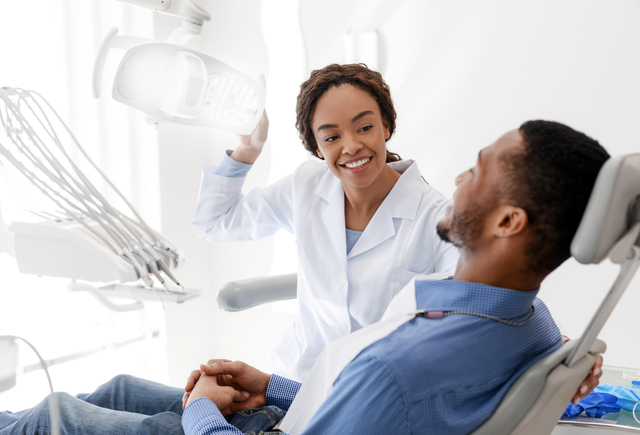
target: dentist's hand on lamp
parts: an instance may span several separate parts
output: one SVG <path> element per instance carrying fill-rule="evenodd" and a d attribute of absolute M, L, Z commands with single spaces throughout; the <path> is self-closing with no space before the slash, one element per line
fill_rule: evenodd
<path fill-rule="evenodd" d="M 249 164 L 253 164 L 260 154 L 268 136 L 269 121 L 265 109 L 258 124 L 250 136 L 238 135 L 239 141 L 238 146 L 231 155 L 231 158 L 239 162 Z"/>

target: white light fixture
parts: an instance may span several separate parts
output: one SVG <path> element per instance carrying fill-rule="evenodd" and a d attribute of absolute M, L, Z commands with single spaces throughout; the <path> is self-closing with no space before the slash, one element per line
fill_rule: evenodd
<path fill-rule="evenodd" d="M 236 69 L 207 54 L 183 45 L 191 38 L 199 35 L 204 21 L 209 21 L 210 17 L 204 9 L 189 0 L 172 0 L 169 7 L 161 0 L 120 0 L 183 18 L 183 26 L 172 33 L 166 42 L 155 42 L 140 38 L 117 36 L 118 28 L 112 28 L 103 41 L 94 65 L 93 84 L 93 93 L 96 98 L 100 97 L 102 73 L 107 56 L 112 47 L 127 50 L 118 67 L 112 90 L 112 96 L 115 100 L 140 110 L 158 121 L 210 127 L 240 134 L 250 134 L 258 123 L 264 110 L 266 92 L 262 86 Z"/>

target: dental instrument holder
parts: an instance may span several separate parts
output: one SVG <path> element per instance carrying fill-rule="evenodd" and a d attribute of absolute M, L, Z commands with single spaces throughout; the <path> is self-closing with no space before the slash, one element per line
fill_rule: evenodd
<path fill-rule="evenodd" d="M 37 223 L 13 221 L 10 226 L 0 221 L 0 250 L 15 257 L 20 273 L 67 278 L 72 280 L 68 290 L 87 290 L 106 306 L 117 311 L 126 311 L 142 308 L 141 300 L 154 300 L 180 302 L 201 294 L 200 290 L 184 290 L 171 272 L 184 264 L 185 258 L 178 248 L 156 231 L 150 228 L 125 197 L 90 159 L 61 118 L 43 97 L 32 91 L 3 87 L 0 91 L 0 124 L 5 129 L 7 144 L 0 142 L 0 169 L 17 197 L 28 201 L 24 209 L 45 220 Z M 92 167 L 123 201 L 136 219 L 126 216 L 110 204 L 69 155 L 66 144 L 73 141 Z M 60 137 L 49 118 L 52 112 L 69 135 Z M 110 297 L 121 297 L 133 299 L 134 303 L 122 305 L 111 304 Z M 45 198 L 41 206 L 35 208 L 29 205 L 30 198 Z M 159 292 L 153 288 L 152 274 L 164 288 Z M 101 282 L 109 285 L 98 288 L 88 283 L 77 283 L 76 279 L 94 283 Z M 137 280 L 143 281 L 147 287 L 136 285 Z M 169 286 L 171 280 L 178 288 Z M 167 278 L 161 275 L 159 268 Z"/>

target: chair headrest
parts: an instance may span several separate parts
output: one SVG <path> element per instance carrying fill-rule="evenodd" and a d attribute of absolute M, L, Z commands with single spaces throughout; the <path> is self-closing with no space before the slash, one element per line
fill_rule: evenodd
<path fill-rule="evenodd" d="M 600 170 L 586 209 L 578 229 L 571 245 L 571 252 L 578 262 L 585 264 L 602 262 L 614 245 L 633 228 L 636 223 L 640 222 L 640 154 L 629 154 L 608 159 Z"/>

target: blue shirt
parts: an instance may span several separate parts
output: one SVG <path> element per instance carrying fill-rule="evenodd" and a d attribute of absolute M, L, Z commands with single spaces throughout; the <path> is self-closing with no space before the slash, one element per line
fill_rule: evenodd
<path fill-rule="evenodd" d="M 253 165 L 237 161 L 231 158 L 232 150 L 227 150 L 223 156 L 218 166 L 206 166 L 202 169 L 208 173 L 233 178 L 241 178 L 246 176 Z"/>
<path fill-rule="evenodd" d="M 416 281 L 416 307 L 431 311 L 445 311 L 462 310 L 496 317 L 516 323 L 529 319 L 533 304 L 536 308 L 535 316 L 523 326 L 513 326 L 494 320 L 467 314 L 450 315 L 440 319 L 417 317 L 361 352 L 343 371 L 335 382 L 333 392 L 310 421 L 305 434 L 327 434 L 342 433 L 355 435 L 432 433 L 437 434 L 464 434 L 470 432 L 488 418 L 517 377 L 535 362 L 561 345 L 560 333 L 544 303 L 536 298 L 537 291 L 522 292 L 461 281 Z M 212 401 L 203 398 L 195 401 L 186 409 L 182 421 L 186 435 L 242 434 L 226 422 Z M 273 375 L 267 393 L 267 403 L 287 410 L 300 384 Z"/>

